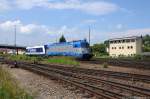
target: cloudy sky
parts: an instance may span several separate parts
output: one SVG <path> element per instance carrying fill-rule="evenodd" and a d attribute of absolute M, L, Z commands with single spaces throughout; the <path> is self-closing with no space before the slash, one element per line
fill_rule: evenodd
<path fill-rule="evenodd" d="M 68 41 L 81 39 L 88 38 L 88 28 L 91 27 L 91 44 L 103 42 L 105 40 L 116 37 L 133 36 L 141 35 L 150 34 L 150 8 L 149 3 L 150 5 L 150 0 L 0 0 L 0 44 L 14 44 L 14 27 L 16 24 L 17 36 L 17 45 L 30 46 L 34 45 L 38 45 L 50 43 L 58 41 L 58 39 L 63 33 Z"/>

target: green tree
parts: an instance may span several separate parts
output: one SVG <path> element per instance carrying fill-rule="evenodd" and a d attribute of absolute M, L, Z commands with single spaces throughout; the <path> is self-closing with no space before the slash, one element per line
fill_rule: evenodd
<path fill-rule="evenodd" d="M 66 40 L 64 36 L 65 35 L 62 35 L 59 40 L 59 42 L 66 42 Z"/>
<path fill-rule="evenodd" d="M 143 51 L 146 52 L 150 52 L 150 35 L 146 34 L 148 35 L 143 36 Z"/>
<path fill-rule="evenodd" d="M 93 54 L 97 56 L 98 55 L 106 55 L 107 54 L 106 49 L 106 45 L 102 43 L 100 44 L 95 44 L 91 47 Z"/>
<path fill-rule="evenodd" d="M 104 41 L 105 46 L 108 48 L 109 46 L 109 40 L 105 40 L 107 41 Z"/>

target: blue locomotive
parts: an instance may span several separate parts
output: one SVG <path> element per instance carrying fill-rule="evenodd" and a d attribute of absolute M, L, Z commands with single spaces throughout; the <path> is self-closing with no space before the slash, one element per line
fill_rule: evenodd
<path fill-rule="evenodd" d="M 50 44 L 42 46 L 28 47 L 26 49 L 26 54 L 29 55 L 38 55 L 53 56 L 70 56 L 83 59 L 90 59 L 92 56 L 91 51 L 89 45 L 89 43 L 85 40 L 79 40 L 77 41 L 68 42 L 56 43 Z"/>

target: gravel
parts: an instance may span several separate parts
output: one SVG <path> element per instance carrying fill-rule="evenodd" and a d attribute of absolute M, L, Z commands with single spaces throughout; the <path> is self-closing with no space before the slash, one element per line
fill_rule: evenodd
<path fill-rule="evenodd" d="M 25 88 L 31 95 L 35 96 L 35 99 L 88 99 L 84 97 L 83 98 L 83 94 L 76 93 L 72 91 L 68 90 L 68 87 L 63 87 L 63 85 L 55 81 L 43 76 L 39 75 L 36 74 L 26 70 L 16 68 L 10 69 L 8 67 L 8 69 L 14 78 L 19 82 L 21 87 Z M 94 64 L 89 64 L 83 63 L 82 65 L 81 63 L 79 67 L 84 68 L 94 69 L 109 70 L 115 71 L 124 72 L 141 74 L 150 75 L 150 71 L 148 70 L 132 69 L 130 68 L 110 66 L 107 68 L 103 68 L 103 66 L 102 65 Z"/>
<path fill-rule="evenodd" d="M 11 68 L 11 69 L 6 66 L 8 65 L 4 66 L 7 67 L 7 68 L 15 79 L 19 82 L 20 86 L 26 90 L 27 90 L 27 92 L 36 97 L 34 98 L 37 99 L 88 99 L 82 96 L 84 95 L 79 93 L 74 93 L 74 92 L 67 89 L 67 86 L 66 88 L 61 84 L 60 84 L 57 82 L 53 80 L 50 80 L 50 79 L 40 75 L 38 75 L 29 71 L 17 68 Z"/>
<path fill-rule="evenodd" d="M 145 69 L 131 68 L 130 68 L 118 66 L 114 66 L 108 65 L 108 68 L 103 68 L 103 65 L 101 64 L 93 64 L 85 63 L 81 63 L 79 67 L 84 68 L 92 69 L 101 70 L 112 71 L 121 72 L 130 73 L 141 74 L 146 75 L 150 75 L 150 70 L 145 70 L 147 69 L 143 70 Z"/>

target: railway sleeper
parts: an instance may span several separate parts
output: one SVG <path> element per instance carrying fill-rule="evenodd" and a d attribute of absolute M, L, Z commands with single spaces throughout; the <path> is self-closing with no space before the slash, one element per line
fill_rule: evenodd
<path fill-rule="evenodd" d="M 57 73 L 58 73 L 58 72 L 57 71 Z"/>
<path fill-rule="evenodd" d="M 72 75 L 71 74 L 71 76 L 72 76 Z"/>
<path fill-rule="evenodd" d="M 71 84 L 78 86 L 80 88 L 81 86 L 84 90 L 85 88 L 87 92 L 88 89 L 88 91 L 93 92 L 93 90 L 90 89 L 83 86 L 79 84 L 77 84 L 74 82 L 72 82 L 67 79 L 65 80 L 64 78 L 60 77 L 55 77 L 58 79 L 64 80 L 65 81 L 69 83 L 73 83 Z M 106 95 L 98 93 L 97 94 L 106 98 L 109 99 L 111 99 L 113 98 Z M 41 70 L 38 70 L 36 71 L 42 73 Z M 42 72 L 47 75 L 45 71 Z M 53 75 L 51 75 L 51 76 L 55 76 Z M 34 70 L 36 70 L 35 68 Z M 114 99 L 116 99 L 115 97 Z M 95 92 L 96 91 L 94 91 L 94 92 Z M 108 97 L 109 97 L 110 98 L 108 98 Z M 49 76 L 50 76 L 50 75 L 49 75 Z"/>

